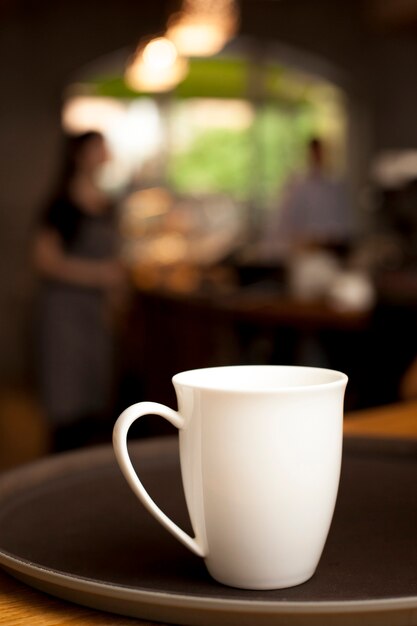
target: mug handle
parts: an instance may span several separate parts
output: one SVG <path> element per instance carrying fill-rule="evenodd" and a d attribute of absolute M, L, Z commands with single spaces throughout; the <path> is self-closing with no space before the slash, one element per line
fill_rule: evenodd
<path fill-rule="evenodd" d="M 196 538 L 192 538 L 170 519 L 155 503 L 147 492 L 136 473 L 129 456 L 127 445 L 127 437 L 130 426 L 141 417 L 149 414 L 158 415 L 166 419 L 177 428 L 180 429 L 184 427 L 184 418 L 177 412 L 161 404 L 152 402 L 141 402 L 133 405 L 124 410 L 116 421 L 113 432 L 113 445 L 117 461 L 129 485 L 135 494 L 149 512 L 176 538 L 194 553 L 202 558 L 206 556 L 205 549 Z"/>

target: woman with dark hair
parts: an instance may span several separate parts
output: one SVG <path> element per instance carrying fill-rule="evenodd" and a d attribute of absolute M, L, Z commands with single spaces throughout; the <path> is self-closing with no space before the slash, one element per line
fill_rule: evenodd
<path fill-rule="evenodd" d="M 41 298 L 39 382 L 42 402 L 51 426 L 53 437 L 53 446 L 56 451 L 74 447 L 88 441 L 92 425 L 104 417 L 108 409 L 111 390 L 112 336 L 108 307 L 112 294 L 120 288 L 124 279 L 123 270 L 116 256 L 117 246 L 114 212 L 107 198 L 96 184 L 97 171 L 108 159 L 106 144 L 101 134 L 94 132 L 68 138 L 63 171 L 57 190 L 42 216 L 34 247 L 35 265 L 42 278 Z"/>

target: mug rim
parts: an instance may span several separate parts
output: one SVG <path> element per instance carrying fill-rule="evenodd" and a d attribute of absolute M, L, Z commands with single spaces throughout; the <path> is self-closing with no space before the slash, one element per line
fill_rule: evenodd
<path fill-rule="evenodd" d="M 183 371 L 176 374 L 172 377 L 172 382 L 175 387 L 184 387 L 222 393 L 243 393 L 252 394 L 256 393 L 260 394 L 275 393 L 298 393 L 301 391 L 309 391 L 329 389 L 337 387 L 346 387 L 348 380 L 348 376 L 341 371 L 330 368 L 308 366 L 288 365 L 227 365 L 192 369 Z M 325 373 L 334 375 L 334 379 L 326 382 L 314 382 L 305 384 L 281 385 L 269 386 L 253 385 L 239 386 L 237 383 L 225 385 L 213 383 L 209 381 L 203 382 L 199 381 L 195 382 L 189 380 L 189 378 L 202 374 L 216 371 L 239 370 L 254 370 L 294 370 L 309 372 L 313 371 Z"/>

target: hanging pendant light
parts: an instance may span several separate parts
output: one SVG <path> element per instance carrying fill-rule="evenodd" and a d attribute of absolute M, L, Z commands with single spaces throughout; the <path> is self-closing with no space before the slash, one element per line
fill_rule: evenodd
<path fill-rule="evenodd" d="M 225 45 L 237 32 L 239 17 L 237 6 L 235 0 L 184 0 L 181 11 L 173 15 L 169 21 L 166 35 L 174 44 L 180 54 L 186 56 L 211 56 L 219 52 Z"/>
<path fill-rule="evenodd" d="M 165 37 L 158 37 L 151 40 L 138 48 L 132 60 L 128 66 L 125 73 L 125 78 L 127 85 L 136 91 L 153 92 L 164 92 L 172 89 L 186 76 L 188 69 L 188 64 L 186 60 L 179 55 L 173 42 Z"/>

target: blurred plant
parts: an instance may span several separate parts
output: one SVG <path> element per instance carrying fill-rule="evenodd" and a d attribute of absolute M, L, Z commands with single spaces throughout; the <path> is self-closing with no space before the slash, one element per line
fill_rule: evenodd
<path fill-rule="evenodd" d="M 247 199 L 250 187 L 251 138 L 249 130 L 208 129 L 197 135 L 189 148 L 186 150 L 172 155 L 169 165 L 168 172 L 169 181 L 175 190 L 181 193 L 227 193 L 238 199 Z"/>
<path fill-rule="evenodd" d="M 228 193 L 238 200 L 249 200 L 254 186 L 253 177 L 257 176 L 256 187 L 260 192 L 263 202 L 268 203 L 278 194 L 289 175 L 303 166 L 306 139 L 314 133 L 314 112 L 307 106 L 288 112 L 273 104 L 268 104 L 258 111 L 252 128 L 238 129 L 208 129 L 197 133 L 187 148 L 175 151 L 171 156 L 168 170 L 169 182 L 176 191 L 182 193 Z"/>

